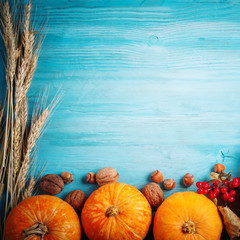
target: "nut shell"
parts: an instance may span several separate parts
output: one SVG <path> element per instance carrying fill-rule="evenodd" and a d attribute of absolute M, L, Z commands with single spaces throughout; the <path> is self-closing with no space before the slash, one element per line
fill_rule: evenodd
<path fill-rule="evenodd" d="M 158 184 L 153 182 L 146 184 L 142 190 L 143 195 L 144 195 L 153 209 L 155 209 L 159 207 L 164 200 L 164 194 L 162 190 Z"/>
<path fill-rule="evenodd" d="M 219 163 L 218 163 L 214 165 L 214 172 L 219 173 L 224 172 L 226 168 L 223 164 Z"/>
<path fill-rule="evenodd" d="M 86 180 L 87 182 L 92 184 L 96 183 L 96 174 L 92 172 L 89 172 L 86 176 Z"/>
<path fill-rule="evenodd" d="M 174 179 L 170 178 L 172 179 L 168 179 L 164 180 L 164 183 L 163 184 L 165 189 L 167 190 L 171 190 L 175 188 L 176 187 L 176 183 Z"/>
<path fill-rule="evenodd" d="M 97 172 L 96 177 L 96 181 L 100 187 L 101 186 L 112 182 L 118 182 L 119 178 L 119 175 L 115 168 L 110 167 L 106 167 L 101 169 Z"/>
<path fill-rule="evenodd" d="M 62 171 L 61 176 L 65 183 L 70 184 L 73 180 L 73 174 L 72 174 L 68 172 L 63 172 Z"/>
<path fill-rule="evenodd" d="M 78 189 L 79 190 L 74 190 L 72 191 L 66 196 L 65 201 L 71 205 L 75 210 L 75 211 L 79 213 L 81 211 L 86 200 L 86 196 L 84 192 L 82 190 Z"/>
<path fill-rule="evenodd" d="M 194 176 L 192 174 L 188 173 L 184 175 L 183 182 L 186 187 L 190 187 L 194 182 Z"/>
<path fill-rule="evenodd" d="M 160 183 L 163 182 L 163 177 L 164 179 L 162 172 L 158 170 L 154 170 L 156 171 L 152 172 L 151 177 L 152 181 L 156 183 Z"/>
<path fill-rule="evenodd" d="M 59 176 L 55 174 L 47 174 L 41 179 L 40 184 L 40 188 L 46 193 L 52 195 L 56 195 L 60 193 L 64 188 L 64 183 L 63 179 Z"/>

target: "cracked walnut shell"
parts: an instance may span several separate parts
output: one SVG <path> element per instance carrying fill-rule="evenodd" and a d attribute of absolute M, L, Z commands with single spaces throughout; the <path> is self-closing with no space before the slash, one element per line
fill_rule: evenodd
<path fill-rule="evenodd" d="M 118 182 L 119 176 L 118 172 L 114 168 L 110 167 L 106 167 L 101 169 L 97 172 L 96 177 L 96 181 L 100 187 L 101 186 L 107 184 L 107 183 Z"/>
<path fill-rule="evenodd" d="M 145 196 L 149 203 L 150 203 L 151 207 L 155 209 L 159 207 L 164 200 L 164 194 L 162 190 L 158 184 L 153 182 L 146 184 L 142 190 L 143 195 Z"/>
<path fill-rule="evenodd" d="M 60 193 L 64 188 L 64 183 L 63 179 L 59 176 L 55 174 L 47 174 L 41 179 L 40 184 L 40 188 L 46 193 L 52 195 L 56 195 Z"/>
<path fill-rule="evenodd" d="M 72 191 L 66 196 L 65 201 L 71 205 L 75 210 L 75 211 L 79 213 L 81 211 L 86 200 L 86 196 L 84 192 L 82 190 L 78 189 L 79 190 L 74 190 Z"/>

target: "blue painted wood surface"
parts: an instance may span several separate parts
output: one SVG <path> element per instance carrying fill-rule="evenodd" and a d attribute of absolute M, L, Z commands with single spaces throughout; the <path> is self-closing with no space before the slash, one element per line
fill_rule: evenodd
<path fill-rule="evenodd" d="M 86 184 L 85 177 L 89 171 L 96 172 L 103 167 L 110 166 L 116 168 L 120 175 L 120 181 L 131 184 L 140 189 L 149 181 L 151 172 L 156 169 L 162 170 L 165 178 L 174 178 L 178 185 L 173 191 L 165 192 L 165 197 L 177 191 L 186 191 L 182 184 L 182 176 L 189 171 L 199 180 L 207 180 L 214 164 L 223 161 L 229 171 L 236 175 L 240 175 L 239 161 L 240 157 L 240 13 L 240 1 L 193 1 L 121 0 L 32 0 L 37 21 L 47 15 L 48 20 L 46 37 L 42 49 L 36 74 L 28 96 L 32 105 L 40 90 L 48 86 L 50 100 L 61 86 L 63 93 L 62 100 L 52 117 L 49 125 L 39 143 L 38 160 L 39 165 L 47 164 L 45 172 L 58 174 L 62 171 L 74 172 L 75 181 L 66 187 L 59 196 L 63 197 L 71 190 L 81 188 L 88 196 L 97 186 Z M 194 186 L 189 190 L 197 190 Z"/>

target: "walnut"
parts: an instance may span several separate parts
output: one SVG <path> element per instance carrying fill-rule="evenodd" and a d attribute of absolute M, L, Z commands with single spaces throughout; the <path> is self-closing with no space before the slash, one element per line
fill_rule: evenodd
<path fill-rule="evenodd" d="M 41 179 L 40 184 L 40 188 L 46 193 L 52 195 L 56 195 L 60 193 L 64 188 L 64 183 L 63 179 L 59 176 L 54 174 L 47 174 Z"/>
<path fill-rule="evenodd" d="M 97 172 L 96 176 L 96 180 L 99 186 L 105 185 L 105 184 L 113 182 L 118 182 L 119 176 L 118 171 L 117 173 L 116 169 L 110 167 L 106 167 L 104 168 L 103 168 Z"/>
<path fill-rule="evenodd" d="M 74 190 L 72 191 L 66 196 L 65 201 L 71 205 L 75 210 L 75 211 L 79 213 L 81 211 L 86 200 L 86 196 L 84 192 L 82 190 L 78 189 L 79 190 Z"/>
<path fill-rule="evenodd" d="M 164 194 L 162 190 L 158 184 L 153 182 L 146 184 L 142 190 L 143 195 L 144 195 L 153 209 L 155 209 L 159 207 L 164 200 Z"/>

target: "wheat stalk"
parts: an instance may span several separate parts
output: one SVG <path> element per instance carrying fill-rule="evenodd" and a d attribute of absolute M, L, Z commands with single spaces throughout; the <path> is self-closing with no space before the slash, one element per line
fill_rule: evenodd
<path fill-rule="evenodd" d="M 28 100 L 26 96 L 36 69 L 38 57 L 38 50 L 41 44 L 41 38 L 35 37 L 36 31 L 32 30 L 30 25 L 31 15 L 31 0 L 26 8 L 24 18 L 18 17 L 18 11 L 11 13 L 9 5 L 10 0 L 6 0 L 1 6 L 1 18 L 0 22 L 2 27 L 0 32 L 6 49 L 5 59 L 6 81 L 7 85 L 3 110 L 0 106 L 0 122 L 3 127 L 1 136 L 0 151 L 0 200 L 5 201 L 5 212 L 2 227 L 0 221 L 0 238 L 3 237 L 1 229 L 4 224 L 7 215 L 10 209 L 21 200 L 31 196 L 38 178 L 36 178 L 32 175 L 28 184 L 27 183 L 29 170 L 33 162 L 33 154 L 37 141 L 42 133 L 47 120 L 50 114 L 57 103 L 54 99 L 49 106 L 39 114 L 40 106 L 33 115 L 29 131 L 26 131 L 28 118 Z M 6 193 L 4 198 L 2 198 L 4 187 Z M 17 2 L 13 6 L 18 7 Z M 23 22 L 18 19 L 25 19 Z"/>
<path fill-rule="evenodd" d="M 16 177 L 19 169 L 20 164 L 21 152 L 21 124 L 19 116 L 18 115 L 15 119 L 14 126 L 14 130 L 13 134 L 14 138 L 13 145 L 13 181 L 15 182 Z"/>
<path fill-rule="evenodd" d="M 1 107 L 0 112 L 0 125 L 3 117 L 3 115 L 4 111 Z"/>
<path fill-rule="evenodd" d="M 17 35 L 14 30 L 14 26 L 13 24 L 8 1 L 6 1 L 3 6 L 2 19 L 2 32 L 1 34 L 5 45 L 7 57 L 6 72 L 6 81 L 9 86 L 12 81 L 13 81 L 16 69 L 16 67 L 17 59 L 19 55 L 19 51 L 17 45 Z"/>
<path fill-rule="evenodd" d="M 22 100 L 25 95 L 23 90 L 23 86 L 25 78 L 26 77 L 30 67 L 32 60 L 34 45 L 34 35 L 30 28 L 31 3 L 29 2 L 27 6 L 24 24 L 22 34 L 22 39 L 21 43 L 23 48 L 23 57 L 22 57 L 18 68 L 16 80 L 15 78 L 15 114 L 17 115 L 19 111 L 21 103 Z"/>
<path fill-rule="evenodd" d="M 27 128 L 28 112 L 28 98 L 25 96 L 22 101 L 21 112 L 21 117 L 20 115 L 21 119 L 22 134 L 22 138 L 24 137 L 26 126 Z"/>
<path fill-rule="evenodd" d="M 47 107 L 38 118 L 31 126 L 27 141 L 26 147 L 22 163 L 19 173 L 17 181 L 17 189 L 16 187 L 17 194 L 17 198 L 18 198 L 21 191 L 24 188 L 27 174 L 31 163 L 30 154 L 33 149 L 35 145 L 37 140 L 39 137 L 44 126 L 51 111 L 48 107 Z"/>
<path fill-rule="evenodd" d="M 30 64 L 29 70 L 26 76 L 23 88 L 23 94 L 26 95 L 31 83 L 34 73 L 36 69 L 38 57 L 37 54 L 35 54 L 32 59 L 31 66 Z"/>
<path fill-rule="evenodd" d="M 36 180 L 34 176 L 32 176 L 28 184 L 28 185 L 24 190 L 22 194 L 22 200 L 24 200 L 29 197 L 31 197 L 35 188 L 36 184 Z"/>

